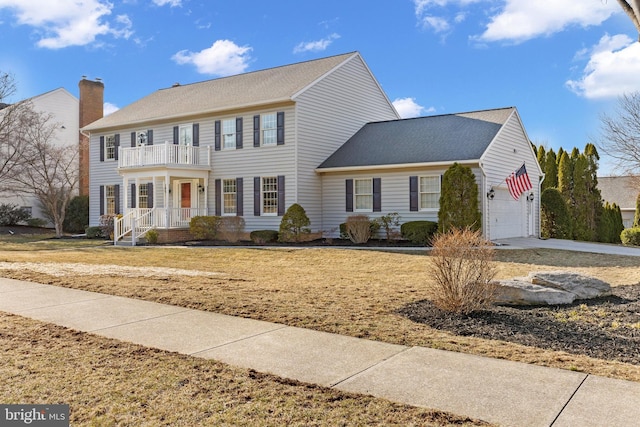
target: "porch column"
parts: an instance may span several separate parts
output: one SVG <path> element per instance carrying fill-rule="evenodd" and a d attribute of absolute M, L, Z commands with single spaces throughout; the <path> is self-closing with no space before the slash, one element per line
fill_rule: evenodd
<path fill-rule="evenodd" d="M 129 181 L 128 179 L 125 175 L 123 178 L 123 196 L 124 202 L 123 204 L 124 208 L 122 214 L 126 214 L 129 208 L 130 208 L 129 203 L 130 205 L 129 188 Z"/>
<path fill-rule="evenodd" d="M 170 219 L 171 217 L 170 212 L 171 206 L 171 202 L 170 185 L 171 187 L 170 177 L 167 172 L 165 175 L 165 227 L 170 229 Z"/>

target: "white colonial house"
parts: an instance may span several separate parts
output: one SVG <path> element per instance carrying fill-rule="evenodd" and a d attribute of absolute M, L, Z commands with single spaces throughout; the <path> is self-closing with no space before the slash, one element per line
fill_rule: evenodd
<path fill-rule="evenodd" d="M 310 219 L 313 231 L 335 236 L 340 223 L 355 212 L 368 214 L 371 218 L 393 212 L 399 213 L 404 221 L 436 218 L 441 174 L 455 161 L 472 167 L 479 183 L 485 235 L 492 238 L 539 235 L 539 181 L 542 175 L 516 108 L 402 120 L 358 52 L 356 52 L 208 81 L 162 89 L 82 129 L 90 134 L 90 225 L 97 225 L 102 214 L 122 214 L 115 226 L 115 241 L 129 236 L 134 242 L 151 228 L 157 229 L 163 240 L 186 238 L 190 219 L 197 215 L 231 215 L 244 217 L 246 231 L 262 229 L 278 230 L 283 213 L 294 203 L 302 205 Z M 518 200 L 510 198 L 504 179 L 525 162 L 534 188 Z"/>
<path fill-rule="evenodd" d="M 78 145 L 79 129 L 79 99 L 63 88 L 59 88 L 54 90 L 35 96 L 24 101 L 30 103 L 34 111 L 50 116 L 50 123 L 55 125 L 57 128 L 52 137 L 51 143 L 59 146 Z M 0 203 L 17 205 L 28 211 L 33 218 L 46 219 L 41 207 L 40 203 L 35 196 L 21 192 L 1 192 L 0 197 Z"/>

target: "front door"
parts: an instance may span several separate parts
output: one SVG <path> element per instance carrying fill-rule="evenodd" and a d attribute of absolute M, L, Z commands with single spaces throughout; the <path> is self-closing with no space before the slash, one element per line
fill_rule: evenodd
<path fill-rule="evenodd" d="M 183 224 L 190 221 L 191 217 L 192 199 L 191 194 L 192 182 L 179 182 L 179 194 L 180 212 L 179 216 L 180 220 Z"/>

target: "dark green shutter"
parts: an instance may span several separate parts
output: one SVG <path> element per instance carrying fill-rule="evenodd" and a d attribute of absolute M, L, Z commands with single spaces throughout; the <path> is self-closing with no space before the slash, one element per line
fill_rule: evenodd
<path fill-rule="evenodd" d="M 346 182 L 346 211 L 348 212 L 352 212 L 354 211 L 353 206 L 353 179 L 346 179 L 345 184 Z"/>
<path fill-rule="evenodd" d="M 147 144 L 149 145 L 153 145 L 153 130 L 148 130 L 147 133 Z"/>
<path fill-rule="evenodd" d="M 105 213 L 105 188 L 102 184 L 100 187 L 99 185 L 100 209 L 100 216 L 104 215 Z"/>
<path fill-rule="evenodd" d="M 259 147 L 260 145 L 260 120 L 261 116 L 256 114 L 253 118 L 253 146 L 255 147 Z"/>
<path fill-rule="evenodd" d="M 261 214 L 261 178 L 259 177 L 254 177 L 254 216 L 260 216 Z"/>
<path fill-rule="evenodd" d="M 215 215 L 217 216 L 221 216 L 222 214 L 222 190 L 221 179 L 215 179 L 214 183 L 215 191 Z"/>
<path fill-rule="evenodd" d="M 373 212 L 381 212 L 381 178 L 374 178 L 373 181 Z"/>
<path fill-rule="evenodd" d="M 214 133 L 215 137 L 214 142 L 214 146 L 215 151 L 220 151 L 221 149 L 221 122 L 222 121 L 218 120 L 214 122 Z"/>
<path fill-rule="evenodd" d="M 238 177 L 240 178 L 236 178 L 236 201 L 237 211 L 236 215 L 239 216 L 243 216 L 243 178 Z"/>
<path fill-rule="evenodd" d="M 192 126 L 192 144 L 194 147 L 198 147 L 199 145 L 199 123 L 194 123 Z"/>
<path fill-rule="evenodd" d="M 115 185 L 114 188 L 115 208 L 115 213 L 118 214 L 122 213 L 120 210 L 120 185 Z"/>
<path fill-rule="evenodd" d="M 154 196 L 153 183 L 148 183 L 147 186 L 148 208 L 153 208 L 153 203 L 154 201 L 153 194 Z"/>
<path fill-rule="evenodd" d="M 104 136 L 100 136 L 100 161 L 103 162 L 104 162 L 105 158 L 105 138 Z"/>
<path fill-rule="evenodd" d="M 137 143 L 136 142 L 136 132 L 131 132 L 131 147 L 136 147 Z"/>
<path fill-rule="evenodd" d="M 120 136 L 119 134 L 115 134 L 115 145 L 114 156 L 114 160 L 116 160 L 117 162 L 119 155 L 118 155 L 120 144 Z"/>
<path fill-rule="evenodd" d="M 243 117 L 236 118 L 236 149 L 242 149 L 243 147 L 243 119 Z"/>
<path fill-rule="evenodd" d="M 173 144 L 178 144 L 179 142 L 179 128 L 178 126 L 174 126 L 173 129 Z"/>
<path fill-rule="evenodd" d="M 285 112 L 278 112 L 277 115 L 277 145 L 284 145 L 285 141 L 285 137 L 284 116 Z"/>
<path fill-rule="evenodd" d="M 419 203 L 418 180 L 418 176 L 409 176 L 410 207 L 410 211 L 419 211 Z"/>
<path fill-rule="evenodd" d="M 278 216 L 283 216 L 285 213 L 285 176 L 279 175 L 277 178 L 277 187 L 278 199 L 277 198 L 278 207 L 277 205 Z"/>
<path fill-rule="evenodd" d="M 134 183 L 132 183 L 131 186 L 131 208 L 136 208 L 136 187 Z"/>

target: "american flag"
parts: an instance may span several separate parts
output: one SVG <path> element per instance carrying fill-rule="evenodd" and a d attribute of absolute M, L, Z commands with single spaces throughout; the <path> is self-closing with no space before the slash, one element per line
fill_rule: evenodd
<path fill-rule="evenodd" d="M 515 200 L 519 200 L 521 194 L 532 189 L 532 185 L 530 180 L 524 163 L 521 167 L 506 178 L 506 182 L 511 195 Z"/>

